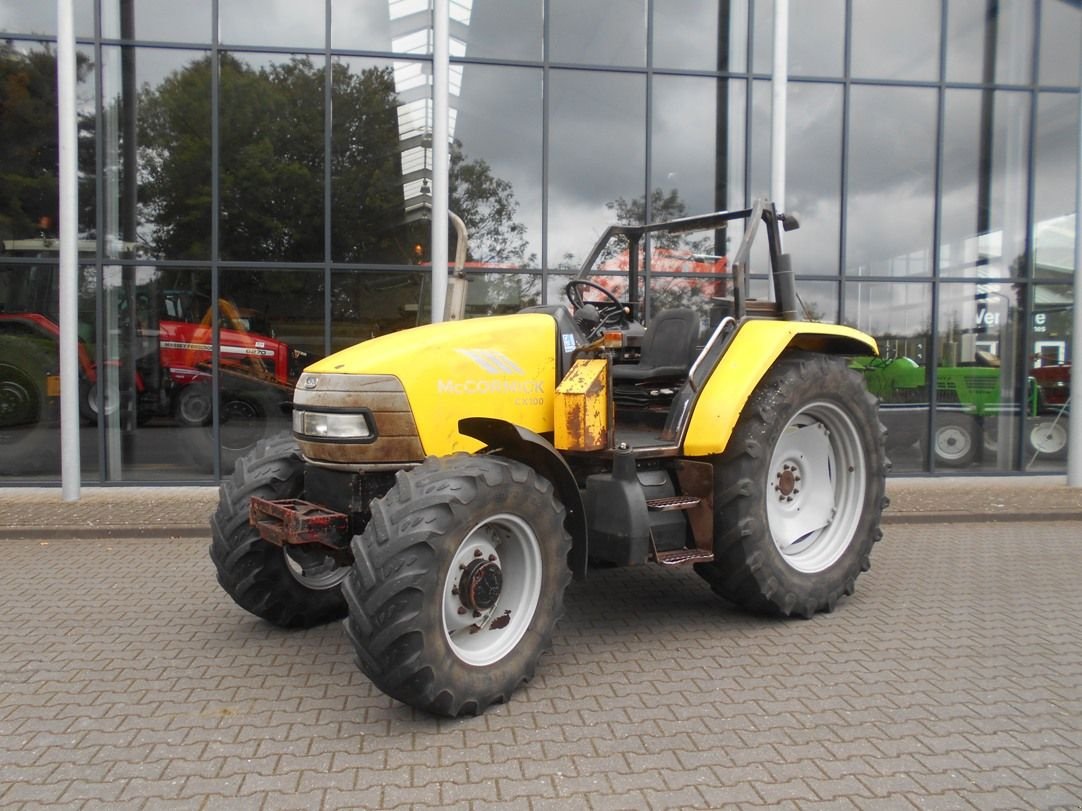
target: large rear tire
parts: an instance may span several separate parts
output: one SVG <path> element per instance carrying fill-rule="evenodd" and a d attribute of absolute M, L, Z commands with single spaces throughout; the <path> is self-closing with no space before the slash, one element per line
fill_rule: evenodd
<path fill-rule="evenodd" d="M 350 609 L 346 626 L 361 670 L 385 693 L 415 708 L 450 717 L 481 714 L 490 704 L 506 701 L 514 690 L 532 677 L 540 655 L 549 645 L 570 576 L 566 561 L 571 542 L 564 526 L 564 511 L 548 481 L 523 464 L 494 456 L 456 456 L 430 459 L 413 470 L 400 472 L 387 496 L 372 503 L 372 517 L 363 534 L 353 539 L 354 564 L 343 588 Z"/>
<path fill-rule="evenodd" d="M 715 465 L 715 561 L 695 567 L 719 595 L 749 610 L 806 617 L 832 609 L 843 595 L 852 594 L 857 576 L 869 568 L 871 547 L 881 536 L 879 524 L 885 498 L 884 431 L 878 420 L 876 399 L 867 392 L 862 378 L 838 359 L 823 355 L 799 353 L 779 362 L 749 399 L 725 451 Z"/>
<path fill-rule="evenodd" d="M 298 628 L 311 627 L 344 617 L 347 608 L 339 586 L 349 571 L 349 566 L 340 564 L 319 545 L 279 546 L 264 540 L 248 521 L 250 500 L 253 495 L 273 499 L 299 498 L 303 496 L 303 465 L 295 442 L 289 435 L 283 435 L 258 443 L 252 452 L 238 461 L 233 475 L 221 485 L 219 506 L 211 520 L 212 540 L 210 551 L 220 585 L 242 608 L 278 626 Z"/>

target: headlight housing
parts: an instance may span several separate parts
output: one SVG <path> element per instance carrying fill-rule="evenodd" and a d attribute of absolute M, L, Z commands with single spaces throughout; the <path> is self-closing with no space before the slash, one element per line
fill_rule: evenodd
<path fill-rule="evenodd" d="M 292 416 L 292 425 L 294 433 L 302 436 L 332 440 L 355 441 L 370 441 L 375 438 L 370 414 L 366 412 L 323 412 L 298 410 L 294 409 Z"/>

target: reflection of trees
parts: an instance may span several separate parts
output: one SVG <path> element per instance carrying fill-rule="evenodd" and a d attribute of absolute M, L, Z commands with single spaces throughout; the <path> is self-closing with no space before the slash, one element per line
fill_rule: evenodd
<path fill-rule="evenodd" d="M 228 54 L 220 55 L 220 159 L 219 190 L 222 258 L 249 261 L 318 261 L 324 258 L 324 69 L 303 57 L 257 69 Z M 414 264 L 419 258 L 413 246 L 427 242 L 428 225 L 404 220 L 397 100 L 391 68 L 373 67 L 355 72 L 338 62 L 331 67 L 331 257 L 339 261 Z M 207 56 L 174 73 L 154 89 L 144 89 L 140 103 L 141 195 L 156 251 L 169 258 L 209 255 L 210 229 L 211 59 Z M 495 177 L 484 160 L 469 161 L 457 144 L 451 163 L 452 206 L 470 228 L 472 259 L 517 265 L 525 261 L 525 227 L 514 220 L 518 206 L 509 182 Z"/>
<path fill-rule="evenodd" d="M 46 48 L 21 53 L 8 44 L 0 44 L 0 184 L 0 238 L 11 239 L 33 237 L 41 232 L 54 233 L 58 224 L 58 181 L 57 177 L 58 139 L 56 80 L 57 74 L 56 55 Z M 85 55 L 76 54 L 77 81 L 83 81 L 91 70 Z M 79 165 L 93 165 L 93 150 L 86 147 L 86 138 L 80 138 Z M 81 130 L 85 133 L 89 122 L 81 122 Z"/>

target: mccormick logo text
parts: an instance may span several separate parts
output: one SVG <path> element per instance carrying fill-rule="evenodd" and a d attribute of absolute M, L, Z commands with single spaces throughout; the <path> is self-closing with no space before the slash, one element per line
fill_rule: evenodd
<path fill-rule="evenodd" d="M 441 380 L 437 382 L 438 393 L 443 394 L 470 395 L 500 394 L 533 395 L 533 397 L 515 399 L 515 405 L 539 405 L 543 403 L 544 385 L 542 381 L 534 380 L 507 380 L 502 376 L 515 375 L 522 376 L 526 374 L 522 368 L 506 355 L 498 351 L 482 349 L 459 349 L 454 350 L 469 359 L 483 371 L 500 377 L 472 379 Z"/>

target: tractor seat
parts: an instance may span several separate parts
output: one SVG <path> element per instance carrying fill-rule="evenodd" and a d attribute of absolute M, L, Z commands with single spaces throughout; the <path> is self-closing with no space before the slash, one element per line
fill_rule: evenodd
<path fill-rule="evenodd" d="M 700 316 L 692 309 L 671 309 L 662 311 L 652 320 L 643 337 L 640 360 L 633 364 L 615 364 L 612 369 L 613 382 L 637 383 L 650 380 L 686 377 L 693 358 L 693 351 L 698 340 L 700 329 Z"/>

